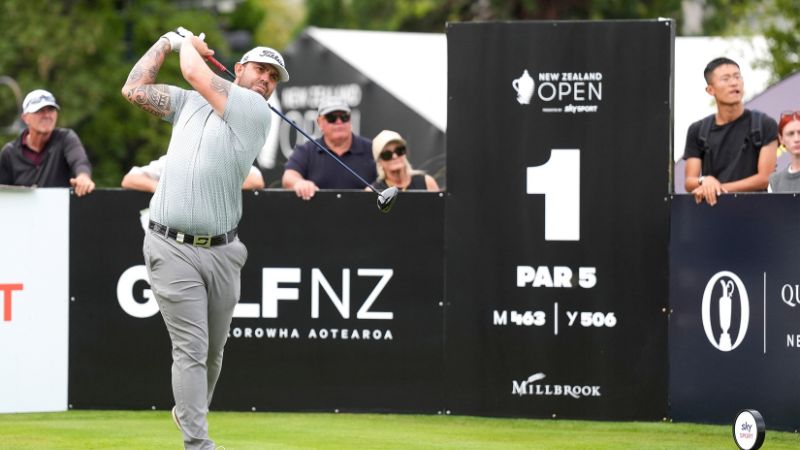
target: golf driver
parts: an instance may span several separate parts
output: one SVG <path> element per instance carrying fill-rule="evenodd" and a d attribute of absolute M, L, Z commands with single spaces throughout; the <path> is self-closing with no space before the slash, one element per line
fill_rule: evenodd
<path fill-rule="evenodd" d="M 342 161 L 333 153 L 314 139 L 296 124 L 273 106 L 274 105 L 268 103 L 269 108 L 296 130 L 312 142 L 320 149 L 326 153 L 359 180 L 368 188 L 378 195 L 377 202 L 377 207 L 381 212 L 386 213 L 390 211 L 396 200 L 399 190 L 395 187 L 390 187 L 381 192 L 376 189 Z M 234 79 L 236 78 L 235 74 L 228 69 L 212 56 L 207 56 L 206 59 L 219 70 L 224 72 Z"/>

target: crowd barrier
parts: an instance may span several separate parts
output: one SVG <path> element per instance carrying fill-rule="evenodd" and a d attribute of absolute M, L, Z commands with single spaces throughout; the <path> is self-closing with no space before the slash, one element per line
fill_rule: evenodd
<path fill-rule="evenodd" d="M 661 419 L 723 423 L 743 407 L 759 409 L 773 427 L 795 429 L 800 415 L 794 379 L 800 347 L 798 278 L 791 262 L 800 245 L 793 232 L 800 221 L 797 196 L 789 194 L 723 196 L 718 206 L 696 205 L 689 195 L 669 197 L 669 299 L 663 310 L 649 300 L 667 295 L 664 286 L 642 277 L 657 266 L 657 277 L 667 277 L 638 243 L 609 261 L 639 252 L 639 260 L 616 261 L 629 276 L 610 282 L 606 272 L 521 264 L 512 251 L 502 260 L 490 260 L 499 270 L 458 274 L 466 250 L 498 242 L 477 242 L 447 234 L 450 194 L 404 193 L 390 214 L 378 213 L 372 193 L 322 192 L 309 204 L 282 190 L 244 193 L 245 212 L 240 235 L 250 251 L 242 281 L 242 297 L 232 323 L 223 374 L 214 401 L 215 409 L 271 411 L 379 411 L 608 419 Z M 78 199 L 60 188 L 0 193 L 5 241 L 0 276 L 3 311 L 0 330 L 3 358 L 1 412 L 49 411 L 70 408 L 129 409 L 171 408 L 169 339 L 149 287 L 140 249 L 144 233 L 140 214 L 149 202 L 149 194 L 104 189 Z M 504 291 L 463 293 L 476 279 L 498 277 L 518 290 L 519 300 Z M 657 405 L 631 408 L 629 394 L 650 391 Z M 607 313 L 575 314 L 573 306 L 589 304 Z M 558 308 L 541 308 L 551 291 Z M 634 279 L 643 279 L 642 292 L 629 290 Z"/>

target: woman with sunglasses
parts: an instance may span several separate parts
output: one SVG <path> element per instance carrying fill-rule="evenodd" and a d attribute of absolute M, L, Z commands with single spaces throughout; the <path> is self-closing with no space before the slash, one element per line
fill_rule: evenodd
<path fill-rule="evenodd" d="M 399 133 L 388 130 L 383 130 L 372 141 L 373 154 L 377 165 L 378 179 L 373 185 L 377 189 L 382 190 L 392 187 L 396 187 L 400 190 L 416 190 L 439 191 L 439 187 L 434 178 L 421 171 L 413 169 L 407 158 L 407 144 Z"/>
<path fill-rule="evenodd" d="M 772 174 L 769 178 L 769 192 L 780 192 L 795 193 L 800 192 L 800 111 L 789 111 L 781 114 L 778 126 L 778 136 L 780 147 L 786 151 L 791 155 L 791 159 L 790 163 L 786 169 Z"/>

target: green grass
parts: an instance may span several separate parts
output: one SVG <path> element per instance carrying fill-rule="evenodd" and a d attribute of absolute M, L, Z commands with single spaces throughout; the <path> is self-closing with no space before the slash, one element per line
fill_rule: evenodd
<path fill-rule="evenodd" d="M 737 449 L 731 437 L 731 426 L 704 425 L 654 422 L 602 422 L 559 420 L 506 419 L 458 416 L 292 413 L 250 413 L 212 412 L 209 419 L 212 438 L 228 450 L 265 449 L 628 449 Z M 70 411 L 62 413 L 0 414 L 0 449 L 182 449 L 181 436 L 172 423 L 168 411 Z M 800 449 L 800 435 L 768 430 L 763 449 Z"/>

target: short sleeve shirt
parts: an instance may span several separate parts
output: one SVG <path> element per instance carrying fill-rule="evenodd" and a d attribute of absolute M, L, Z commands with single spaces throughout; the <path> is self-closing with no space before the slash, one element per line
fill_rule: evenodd
<path fill-rule="evenodd" d="M 285 168 L 294 170 L 300 173 L 305 179 L 313 181 L 321 189 L 356 189 L 361 190 L 365 188 L 364 184 L 350 173 L 328 154 L 321 150 L 312 142 L 306 142 L 295 148 L 286 164 Z M 350 149 L 338 158 L 359 175 L 369 184 L 377 178 L 376 164 L 372 155 L 372 141 L 354 134 Z M 324 139 L 319 137 L 316 142 L 325 146 Z"/>
<path fill-rule="evenodd" d="M 702 159 L 702 175 L 712 175 L 721 182 L 729 182 L 739 180 L 753 175 L 758 172 L 758 163 L 761 147 L 756 147 L 752 141 L 751 132 L 752 128 L 751 121 L 753 116 L 751 110 L 745 110 L 741 116 L 732 122 L 722 125 L 712 124 L 707 141 L 709 151 L 704 151 L 699 135 L 702 120 L 694 123 L 688 128 L 684 159 L 694 157 Z M 777 139 L 777 123 L 770 117 L 764 114 L 761 127 L 762 137 L 761 146 L 766 145 Z"/>
<path fill-rule="evenodd" d="M 224 113 L 221 118 L 198 92 L 169 86 L 174 114 L 164 118 L 174 125 L 161 179 L 150 204 L 151 220 L 190 234 L 218 235 L 237 227 L 242 214 L 241 186 L 252 164 L 263 145 L 270 126 L 271 116 L 267 101 L 256 92 L 232 84 Z"/>

